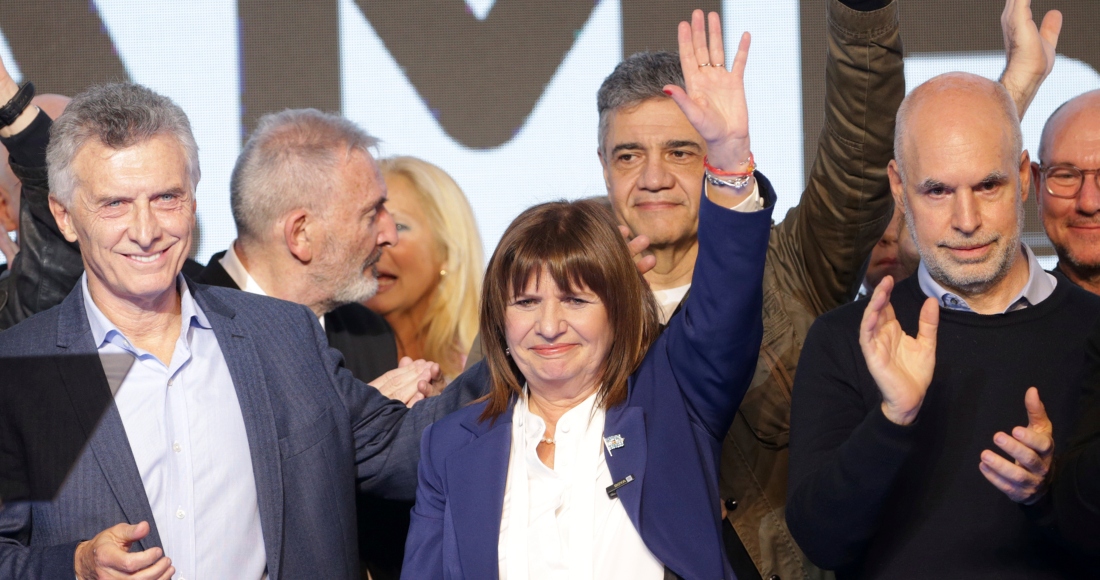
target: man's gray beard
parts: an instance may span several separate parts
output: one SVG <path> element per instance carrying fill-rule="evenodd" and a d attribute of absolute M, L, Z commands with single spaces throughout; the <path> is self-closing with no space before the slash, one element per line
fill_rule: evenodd
<path fill-rule="evenodd" d="M 999 262 L 993 273 L 985 276 L 973 275 L 955 277 L 938 259 L 933 251 L 926 255 L 917 240 L 915 224 L 910 211 L 906 206 L 905 217 L 907 226 L 921 259 L 932 278 L 943 287 L 956 290 L 969 295 L 982 293 L 993 287 L 1007 276 L 1016 258 L 1016 254 L 1021 251 L 1021 231 L 1023 227 L 1025 214 L 1022 199 L 1017 194 L 1017 227 L 1004 245 L 998 250 L 999 254 L 993 258 Z"/>
<path fill-rule="evenodd" d="M 322 288 L 336 287 L 331 295 L 323 304 L 323 309 L 328 312 L 346 304 L 363 302 L 373 297 L 377 292 L 379 285 L 377 275 L 377 263 L 381 256 L 381 248 L 377 248 L 359 268 L 340 268 L 329 265 L 322 272 L 313 274 L 313 283 Z"/>
<path fill-rule="evenodd" d="M 349 279 L 334 295 L 333 299 L 337 304 L 337 306 L 356 302 L 361 302 L 371 299 L 376 293 L 379 286 L 377 275 L 372 266 L 371 269 L 372 273 L 368 276 L 362 273 Z"/>

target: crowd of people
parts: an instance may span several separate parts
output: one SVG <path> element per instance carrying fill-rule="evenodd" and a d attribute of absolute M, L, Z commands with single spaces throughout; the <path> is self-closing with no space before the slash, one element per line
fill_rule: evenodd
<path fill-rule="evenodd" d="M 777 225 L 771 215 L 778 195 L 752 155 L 744 81 L 750 35 L 727 52 L 718 15 L 696 11 L 678 27 L 679 53 L 643 52 L 622 60 L 598 90 L 596 138 L 608 196 L 535 205 L 513 220 L 485 266 L 473 210 L 459 186 L 441 168 L 415 157 L 374 159 L 375 138 L 344 117 L 307 108 L 262 117 L 235 162 L 229 192 L 238 238 L 204 266 L 190 260 L 201 170 L 187 114 L 167 97 L 130 83 L 99 85 L 69 99 L 18 86 L 0 65 L 0 136 L 11 173 L 0 173 L 0 248 L 10 261 L 0 286 L 0 578 L 407 578 L 607 579 L 1090 578 L 1100 568 L 1100 90 L 1073 97 L 1047 120 L 1036 157 L 1024 149 L 1020 121 L 1053 66 L 1062 15 L 1053 10 L 1036 24 L 1029 0 L 1006 0 L 1002 16 L 1007 64 L 998 82 L 962 72 L 939 75 L 906 93 L 897 0 L 828 0 L 825 121 L 802 198 Z M 1059 262 L 1047 273 L 1022 238 L 1024 203 L 1035 203 Z"/>

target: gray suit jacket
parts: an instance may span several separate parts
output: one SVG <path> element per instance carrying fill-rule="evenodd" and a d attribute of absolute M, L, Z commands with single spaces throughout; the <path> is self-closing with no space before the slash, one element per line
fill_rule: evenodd
<path fill-rule="evenodd" d="M 194 297 L 208 317 L 226 359 L 243 414 L 251 454 L 270 578 L 357 578 L 354 486 L 390 499 L 413 499 L 421 433 L 428 424 L 483 394 L 480 386 L 457 380 L 442 394 L 408 409 L 353 378 L 342 365 L 339 353 L 329 347 L 315 316 L 304 306 L 236 291 L 189 283 Z M 8 503 L 0 513 L 0 578 L 71 578 L 75 545 L 118 523 L 148 521 L 154 528 L 133 550 L 161 545 L 149 503 L 93 342 L 79 284 L 63 303 L 0 334 L 0 364 L 13 371 L 0 390 L 0 468 L 6 478 L 20 479 L 29 498 L 38 487 L 51 485 L 50 462 L 69 453 L 74 465 L 57 492 L 49 501 Z M 42 437 L 44 420 L 51 425 L 48 437 Z"/>

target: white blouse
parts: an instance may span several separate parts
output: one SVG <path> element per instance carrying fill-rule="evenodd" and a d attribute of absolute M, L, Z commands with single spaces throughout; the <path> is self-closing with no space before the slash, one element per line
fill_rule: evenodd
<path fill-rule="evenodd" d="M 498 544 L 499 571 L 501 580 L 663 580 L 665 568 L 646 547 L 619 499 L 609 499 L 605 489 L 613 483 L 603 451 L 604 410 L 595 406 L 595 393 L 559 418 L 556 426 L 554 469 L 550 469 L 539 459 L 536 449 L 545 432 L 545 420 L 529 412 L 526 397 L 520 397 L 513 414 L 512 442 Z"/>

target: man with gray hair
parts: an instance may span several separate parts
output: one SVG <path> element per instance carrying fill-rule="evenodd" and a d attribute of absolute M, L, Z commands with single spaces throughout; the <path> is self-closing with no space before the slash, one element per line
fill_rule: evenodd
<path fill-rule="evenodd" d="M 895 203 L 901 206 L 921 258 L 917 275 L 897 284 L 887 275 L 868 300 L 849 305 L 820 317 L 807 336 L 794 385 L 787 523 L 803 550 L 816 563 L 849 578 L 937 578 L 962 574 L 992 578 L 1083 578 L 1083 562 L 1043 537 L 1033 504 L 1046 492 L 1054 451 L 1064 445 L 1081 391 L 1080 378 L 1086 367 L 1085 339 L 1100 321 L 1100 299 L 1042 270 L 1032 251 L 1019 240 L 1031 174 L 1013 99 L 1002 85 L 971 74 L 953 73 L 936 77 L 912 91 L 898 111 L 895 156 L 888 169 Z"/>
<path fill-rule="evenodd" d="M 382 318 L 359 303 L 374 295 L 377 288 L 376 265 L 383 247 L 397 241 L 387 237 L 376 246 L 370 241 L 371 229 L 363 227 L 374 197 L 385 194 L 385 183 L 369 150 L 377 141 L 352 122 L 340 116 L 309 109 L 283 111 L 262 117 L 238 158 L 231 177 L 230 200 L 239 236 L 226 251 L 215 254 L 197 281 L 291 301 L 309 307 L 319 319 L 331 345 L 344 355 L 345 364 L 355 377 L 367 383 L 398 367 L 397 348 L 392 330 Z M 418 399 L 417 382 L 439 380 L 438 365 L 424 361 L 406 361 L 402 367 L 377 383 L 390 395 L 411 403 Z"/>
<path fill-rule="evenodd" d="M 440 380 L 438 363 L 406 358 L 399 362 L 395 337 L 386 320 L 361 304 L 377 291 L 376 265 L 384 245 L 396 243 L 396 238 L 372 247 L 363 220 L 371 199 L 363 193 L 385 194 L 385 183 L 369 150 L 376 145 L 376 140 L 347 118 L 310 109 L 298 109 L 263 115 L 238 158 L 230 182 L 230 200 L 239 238 L 225 251 L 215 254 L 197 281 L 305 304 L 317 315 L 330 345 L 342 353 L 345 365 L 357 379 L 378 387 L 385 395 L 412 404 L 423 397 L 417 385 Z M 360 560 L 375 578 L 397 577 L 401 558 L 366 542 L 368 534 L 378 535 L 377 529 L 391 530 L 402 547 L 411 505 L 383 501 L 361 493 L 357 499 Z"/>
<path fill-rule="evenodd" d="M 0 334 L 0 355 L 5 374 L 0 396 L 0 578 L 121 578 L 356 578 L 354 488 L 397 499 L 414 497 L 420 433 L 429 423 L 483 394 L 473 385 L 460 385 L 411 409 L 356 380 L 328 346 L 314 310 L 290 303 L 190 282 L 179 273 L 192 243 L 199 167 L 197 152 L 186 115 L 170 100 L 136 84 L 96 86 L 76 97 L 54 126 L 47 152 L 51 184 L 50 209 L 66 241 L 78 242 L 86 272 L 64 302 Z M 385 208 L 385 191 L 363 180 L 350 182 L 364 206 L 358 216 L 367 255 L 396 237 L 394 223 Z M 358 150 L 343 155 L 340 163 L 371 167 Z"/>

